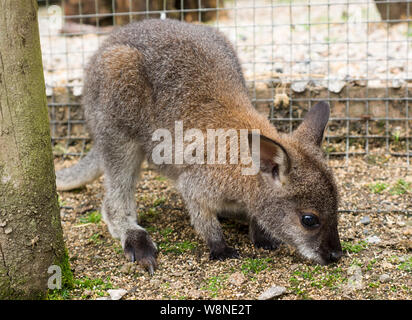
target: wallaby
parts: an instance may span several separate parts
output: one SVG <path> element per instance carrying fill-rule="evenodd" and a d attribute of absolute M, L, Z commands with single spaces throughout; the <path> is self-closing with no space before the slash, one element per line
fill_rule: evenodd
<path fill-rule="evenodd" d="M 253 142 L 253 137 L 259 137 L 260 169 L 257 174 L 246 175 L 241 172 L 242 164 L 219 164 L 174 163 L 153 164 L 161 174 L 173 180 L 185 203 L 195 229 L 206 242 L 210 250 L 210 259 L 238 258 L 238 252 L 226 244 L 218 218 L 222 214 L 235 218 L 242 217 L 249 221 L 250 238 L 256 247 L 275 249 L 282 242 L 294 246 L 303 256 L 320 264 L 326 264 L 338 261 L 342 254 L 337 227 L 338 192 L 332 172 L 327 166 L 320 147 L 329 117 L 329 105 L 325 102 L 319 102 L 311 108 L 298 128 L 291 134 L 280 134 L 266 117 L 258 113 L 250 101 L 247 88 L 235 50 L 225 36 L 212 27 L 176 21 L 148 19 L 119 28 L 108 37 L 88 64 L 84 83 L 83 102 L 88 127 L 94 141 L 92 150 L 73 167 L 56 172 L 58 190 L 68 190 L 82 186 L 104 174 L 105 193 L 102 214 L 111 234 L 121 240 L 126 257 L 141 264 L 152 274 L 156 267 L 157 248 L 146 231 L 138 224 L 134 194 L 141 165 L 145 158 L 154 163 L 152 155 L 159 143 L 153 136 L 157 129 L 163 128 L 175 134 L 176 123 L 180 121 L 187 128 L 195 128 L 203 132 L 213 128 L 248 130 L 248 139 Z M 260 135 L 252 134 L 253 129 L 259 130 Z M 202 156 L 208 158 L 211 149 Z"/>

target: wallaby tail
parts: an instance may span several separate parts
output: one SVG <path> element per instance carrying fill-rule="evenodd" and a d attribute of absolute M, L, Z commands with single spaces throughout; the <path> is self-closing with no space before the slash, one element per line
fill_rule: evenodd
<path fill-rule="evenodd" d="M 100 157 L 98 153 L 94 147 L 87 153 L 88 154 L 73 166 L 68 168 L 63 169 L 56 172 L 56 182 L 57 190 L 62 191 L 72 190 L 73 189 L 78 188 L 86 184 L 91 182 L 99 177 L 103 174 Z"/>

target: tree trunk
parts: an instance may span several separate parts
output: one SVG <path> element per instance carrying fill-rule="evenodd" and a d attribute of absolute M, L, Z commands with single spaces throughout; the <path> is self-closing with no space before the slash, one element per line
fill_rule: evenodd
<path fill-rule="evenodd" d="M 0 0 L 0 299 L 31 299 L 46 298 L 48 290 L 48 278 L 54 275 L 48 273 L 50 265 L 59 266 L 63 277 L 62 281 L 69 285 L 72 277 L 63 240 L 55 182 L 45 90 L 37 17 L 37 0 Z M 55 266 L 50 270 L 59 270 Z"/>

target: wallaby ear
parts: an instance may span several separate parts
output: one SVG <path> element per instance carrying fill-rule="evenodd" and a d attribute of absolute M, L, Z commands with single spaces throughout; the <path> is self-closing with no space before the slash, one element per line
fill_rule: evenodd
<path fill-rule="evenodd" d="M 308 112 L 305 116 L 303 121 L 298 128 L 294 131 L 293 136 L 297 138 L 302 141 L 314 144 L 320 147 L 322 142 L 325 129 L 329 119 L 330 112 L 330 108 L 328 102 L 321 101 L 314 105 Z"/>
<path fill-rule="evenodd" d="M 255 150 L 254 145 L 256 141 L 259 141 L 259 149 L 260 166 L 260 170 L 263 174 L 268 175 L 275 179 L 279 179 L 280 181 L 284 181 L 284 179 L 289 172 L 291 165 L 289 156 L 285 148 L 279 143 L 262 135 L 252 133 L 248 135 L 249 145 L 251 149 L 252 155 Z"/>

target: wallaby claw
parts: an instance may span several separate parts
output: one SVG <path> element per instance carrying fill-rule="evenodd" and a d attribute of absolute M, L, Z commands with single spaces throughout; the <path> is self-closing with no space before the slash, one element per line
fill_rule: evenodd
<path fill-rule="evenodd" d="M 126 238 L 125 242 L 124 247 L 125 256 L 132 262 L 136 262 L 146 269 L 152 276 L 157 267 L 156 257 L 157 255 L 157 250 L 153 242 L 150 238 L 146 231 L 142 230 L 131 230 L 126 233 Z"/>
<path fill-rule="evenodd" d="M 261 248 L 265 250 L 276 250 L 279 246 L 281 243 L 282 242 L 276 239 L 262 238 L 263 239 L 255 240 L 254 242 L 254 246 L 257 248 Z"/>
<path fill-rule="evenodd" d="M 229 247 L 225 247 L 223 250 L 213 251 L 210 252 L 210 257 L 209 255 L 210 260 L 218 260 L 222 261 L 228 259 L 234 258 L 235 259 L 239 258 L 240 256 L 237 250 L 233 248 Z"/>

